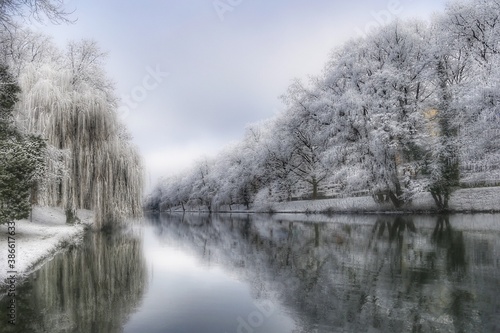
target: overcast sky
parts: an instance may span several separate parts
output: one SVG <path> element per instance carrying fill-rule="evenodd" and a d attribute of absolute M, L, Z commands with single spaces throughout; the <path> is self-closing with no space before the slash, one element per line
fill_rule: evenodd
<path fill-rule="evenodd" d="M 444 0 L 378 0 L 346 1 L 318 0 L 169 0 L 123 1 L 111 0 L 66 0 L 67 9 L 74 10 L 73 18 L 78 19 L 74 25 L 36 26 L 50 34 L 59 45 L 63 46 L 70 40 L 89 38 L 97 40 L 102 48 L 108 52 L 107 72 L 116 83 L 117 95 L 124 97 L 119 113 L 130 130 L 146 164 L 147 190 L 152 187 L 160 176 L 167 176 L 189 166 L 203 155 L 213 155 L 227 144 L 240 139 L 247 124 L 270 118 L 283 107 L 279 96 L 284 93 L 293 79 L 319 74 L 325 63 L 331 50 L 381 24 L 397 17 L 416 17 L 427 19 L 435 12 L 444 10 Z"/>

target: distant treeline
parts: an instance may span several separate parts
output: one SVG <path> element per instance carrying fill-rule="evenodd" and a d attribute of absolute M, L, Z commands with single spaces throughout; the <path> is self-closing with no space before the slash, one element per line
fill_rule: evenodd
<path fill-rule="evenodd" d="M 162 180 L 146 200 L 145 208 L 165 210 L 175 207 L 205 206 L 211 211 L 222 205 L 244 204 L 249 207 L 255 202 L 292 200 L 297 197 L 315 199 L 323 195 L 348 196 L 370 193 L 377 202 L 391 202 L 396 208 L 410 203 L 417 193 L 430 191 L 438 208 L 445 210 L 452 192 L 464 184 L 493 184 L 500 181 L 500 4 L 497 0 L 454 1 L 448 4 L 444 13 L 435 16 L 428 22 L 414 21 L 397 21 L 374 31 L 365 38 L 353 39 L 333 52 L 322 73 L 306 83 L 295 81 L 282 97 L 287 109 L 272 119 L 249 126 L 242 141 L 227 148 L 215 158 L 202 160 L 186 172 Z"/>

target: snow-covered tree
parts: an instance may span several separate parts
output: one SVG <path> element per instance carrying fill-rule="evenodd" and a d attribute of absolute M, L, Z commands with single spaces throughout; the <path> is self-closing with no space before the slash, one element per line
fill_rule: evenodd
<path fill-rule="evenodd" d="M 359 40 L 351 43 L 335 54 L 327 69 L 325 87 L 334 91 L 336 95 L 341 95 L 330 106 L 334 118 L 330 121 L 335 129 L 332 135 L 332 155 L 355 172 L 357 184 L 361 178 L 377 200 L 384 201 L 390 200 L 395 206 L 400 206 L 405 202 L 410 201 L 416 189 L 422 191 L 424 186 L 419 184 L 417 176 L 420 173 L 424 133 L 424 112 L 432 90 L 425 84 L 429 65 L 426 56 L 425 28 L 419 23 L 403 24 L 397 22 L 381 29 L 364 40 Z"/>
<path fill-rule="evenodd" d="M 433 155 L 430 166 L 431 185 L 430 190 L 439 208 L 447 210 L 450 194 L 459 186 L 460 180 L 470 185 L 487 184 L 500 178 L 498 163 L 500 159 L 500 139 L 498 135 L 500 128 L 498 120 L 499 100 L 498 92 L 499 86 L 498 76 L 500 29 L 498 22 L 500 15 L 498 2 L 489 0 L 453 2 L 448 5 L 446 12 L 434 22 L 434 46 L 431 53 L 435 58 L 435 73 L 433 79 L 437 88 L 438 101 L 433 120 L 437 126 L 436 137 L 432 146 Z"/>
<path fill-rule="evenodd" d="M 0 66 L 0 224 L 17 219 L 26 218 L 29 214 L 31 205 L 36 202 L 39 186 L 45 175 L 45 152 L 46 144 L 43 139 L 38 136 L 24 134 L 14 125 L 13 108 L 20 90 L 5 66 Z"/>
<path fill-rule="evenodd" d="M 429 121 L 429 129 L 432 133 L 429 139 L 429 155 L 426 161 L 426 172 L 429 177 L 429 190 L 433 197 L 437 207 L 441 209 L 447 209 L 450 195 L 459 185 L 460 176 L 459 167 L 459 149 L 458 141 L 459 111 L 453 100 L 454 95 L 461 94 L 460 88 L 469 78 L 471 58 L 466 50 L 461 49 L 456 40 L 449 40 L 445 32 L 446 26 L 438 20 L 432 28 L 434 44 L 430 51 L 429 58 L 434 57 L 433 66 L 434 72 L 429 78 L 436 88 L 436 99 L 435 108 L 428 111 L 426 115 Z M 446 42 L 447 48 L 441 46 Z"/>
<path fill-rule="evenodd" d="M 274 118 L 251 128 L 243 141 L 234 145 L 209 164 L 199 164 L 191 175 L 190 198 L 201 204 L 248 204 L 257 197 L 258 201 L 287 200 L 303 195 L 305 183 L 313 199 L 320 194 L 323 185 L 336 189 L 336 194 L 353 195 L 369 192 L 376 201 L 399 207 L 409 203 L 419 192 L 430 191 L 439 209 L 446 210 L 451 193 L 460 186 L 487 185 L 500 183 L 500 3 L 496 0 L 450 2 L 444 14 L 434 17 L 429 25 L 420 21 L 394 22 L 378 29 L 365 38 L 354 39 L 334 51 L 322 74 L 312 78 L 309 86 L 295 81 L 284 95 L 285 110 Z"/>
<path fill-rule="evenodd" d="M 65 160 L 51 160 L 49 167 L 52 173 L 61 174 L 58 181 L 48 185 L 42 200 L 43 204 L 63 206 L 71 216 L 76 208 L 95 209 L 98 228 L 110 224 L 128 215 L 139 215 L 141 210 L 142 170 L 141 161 L 136 149 L 128 139 L 115 111 L 116 105 L 112 90 L 104 74 L 100 58 L 102 54 L 93 42 L 71 43 L 63 69 L 52 63 L 36 66 L 29 64 L 23 69 L 19 79 L 22 92 L 19 102 L 16 107 L 18 120 L 27 132 L 38 133 L 47 139 L 49 145 L 62 152 L 67 151 Z M 61 175 L 67 173 L 66 178 Z"/>
<path fill-rule="evenodd" d="M 195 166 L 192 173 L 190 182 L 192 185 L 192 190 L 190 194 L 190 201 L 201 206 L 207 207 L 208 211 L 212 213 L 213 207 L 213 201 L 218 191 L 220 183 L 218 181 L 215 177 L 214 170 L 215 164 L 215 160 L 207 158 L 202 158 Z"/>
<path fill-rule="evenodd" d="M 19 25 L 15 25 L 7 29 L 0 29 L 0 62 L 7 64 L 15 77 L 18 78 L 22 69 L 29 65 L 37 66 L 41 66 L 45 64 L 50 63 L 57 65 L 62 62 L 62 55 L 53 42 L 51 37 L 40 32 L 34 31 L 28 28 Z"/>
<path fill-rule="evenodd" d="M 262 138 L 256 125 L 247 127 L 245 135 L 242 141 L 230 146 L 217 157 L 214 172 L 215 177 L 220 184 L 215 200 L 218 205 L 229 205 L 230 210 L 232 204 L 244 204 L 248 209 L 254 201 L 255 196 L 260 189 L 266 178 L 262 156 Z"/>
<path fill-rule="evenodd" d="M 159 211 L 170 210 L 180 206 L 184 212 L 186 210 L 190 197 L 192 183 L 190 183 L 191 177 L 190 171 L 171 176 L 170 177 L 161 179 L 153 191 L 148 197 L 145 204 L 146 209 Z"/>
<path fill-rule="evenodd" d="M 458 48 L 450 50 L 454 52 L 466 52 L 473 60 L 468 80 L 461 85 L 459 93 L 454 95 L 454 103 L 460 110 L 459 125 L 460 145 L 460 160 L 462 168 L 473 183 L 485 181 L 491 177 L 499 180 L 500 142 L 500 129 L 499 116 L 500 112 L 499 95 L 500 83 L 499 79 L 500 51 L 500 2 L 493 0 L 472 1 L 462 2 L 450 5 L 446 13 L 448 20 L 447 30 L 445 30 L 448 40 L 452 38 L 456 40 Z M 479 173 L 485 175 L 477 177 L 470 174 Z"/>
<path fill-rule="evenodd" d="M 292 166 L 291 162 L 294 155 L 290 145 L 289 139 L 284 131 L 281 130 L 280 124 L 282 120 L 282 116 L 278 116 L 249 127 L 248 133 L 255 138 L 258 143 L 255 148 L 254 160 L 255 166 L 261 173 L 261 180 L 262 188 L 259 190 L 265 192 L 265 197 L 271 198 L 275 201 L 291 200 L 294 186 L 297 180 L 292 172 Z"/>
<path fill-rule="evenodd" d="M 295 81 L 289 88 L 287 94 L 283 98 L 288 108 L 285 114 L 283 114 L 276 130 L 283 133 L 287 139 L 288 147 L 285 151 L 289 157 L 288 166 L 293 174 L 302 181 L 310 185 L 310 196 L 313 200 L 318 198 L 319 187 L 327 177 L 330 171 L 328 166 L 321 157 L 323 153 L 328 147 L 328 136 L 325 135 L 326 125 L 320 118 L 320 115 L 325 112 L 324 107 L 325 107 L 316 91 L 306 88 L 300 81 Z"/>
<path fill-rule="evenodd" d="M 70 13 L 64 9 L 65 0 L 2 0 L 0 3 L 0 25 L 5 27 L 14 24 L 13 17 L 33 18 L 38 21 L 42 21 L 46 18 L 55 23 L 64 22 L 70 22 L 68 17 Z"/>

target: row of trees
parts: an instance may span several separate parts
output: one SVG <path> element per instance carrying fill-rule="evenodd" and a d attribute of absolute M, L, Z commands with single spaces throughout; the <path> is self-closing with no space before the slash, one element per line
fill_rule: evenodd
<path fill-rule="evenodd" d="M 475 184 L 500 180 L 500 2 L 496 0 L 451 2 L 444 13 L 425 23 L 417 21 L 395 22 L 374 32 L 366 38 L 352 40 L 333 52 L 322 74 L 311 79 L 308 85 L 295 81 L 283 97 L 287 109 L 272 119 L 249 127 L 243 140 L 212 159 L 205 159 L 183 174 L 163 179 L 146 201 L 148 209 L 167 209 L 178 206 L 206 205 L 210 211 L 214 206 L 238 204 L 250 205 L 256 201 L 278 201 L 307 196 L 315 200 L 329 189 L 331 194 L 347 196 L 369 192 L 377 202 L 390 202 L 397 208 L 410 203 L 417 193 L 430 191 L 438 208 L 447 209 L 451 192 L 464 183 Z"/>
<path fill-rule="evenodd" d="M 4 20 L 0 32 L 0 105 L 2 113 L 0 139 L 0 187 L 1 223 L 26 217 L 32 204 L 59 206 L 65 209 L 69 221 L 74 219 L 76 208 L 95 210 L 97 227 L 103 227 L 119 221 L 126 216 L 138 216 L 141 212 L 143 179 L 142 162 L 124 125 L 119 121 L 116 111 L 118 101 L 113 90 L 113 84 L 106 76 L 104 70 L 105 54 L 93 40 L 70 42 L 64 51 L 55 46 L 49 37 L 20 26 L 11 20 Z M 22 15 L 23 4 L 33 11 L 35 17 L 42 11 L 51 19 L 68 20 L 57 1 L 40 0 L 23 2 L 8 1 L 1 10 L 19 11 Z"/>

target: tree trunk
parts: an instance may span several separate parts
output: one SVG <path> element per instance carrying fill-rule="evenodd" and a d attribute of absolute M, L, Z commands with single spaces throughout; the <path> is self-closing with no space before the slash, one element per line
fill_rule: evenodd
<path fill-rule="evenodd" d="M 451 191 L 435 189 L 436 190 L 431 190 L 431 194 L 433 198 L 436 205 L 440 211 L 447 211 L 448 209 L 448 204 Z"/>
<path fill-rule="evenodd" d="M 394 206 L 394 207 L 399 208 L 403 206 L 404 202 L 404 201 L 399 198 L 399 195 L 395 194 L 393 191 L 389 191 L 388 194 L 390 199 Z"/>
<path fill-rule="evenodd" d="M 387 194 L 381 192 L 377 192 L 372 195 L 373 200 L 378 204 L 382 204 L 388 202 L 388 195 L 385 195 Z"/>
<path fill-rule="evenodd" d="M 76 214 L 76 210 L 72 207 L 68 206 L 65 211 L 66 219 L 66 224 L 74 224 L 74 223 L 79 221 L 79 220 Z"/>
<path fill-rule="evenodd" d="M 311 181 L 312 187 L 312 200 L 316 200 L 318 197 L 318 182 L 314 176 Z"/>

